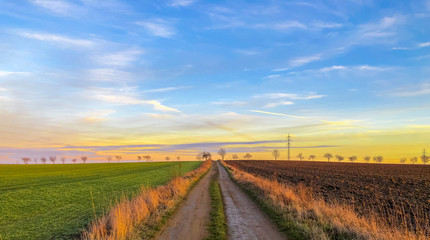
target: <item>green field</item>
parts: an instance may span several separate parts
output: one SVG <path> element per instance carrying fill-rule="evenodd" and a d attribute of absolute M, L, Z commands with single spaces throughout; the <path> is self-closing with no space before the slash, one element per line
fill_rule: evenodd
<path fill-rule="evenodd" d="M 78 236 L 84 227 L 94 219 L 94 211 L 92 206 L 94 202 L 96 216 L 102 215 L 115 201 L 123 196 L 131 197 L 143 186 L 155 186 L 167 183 L 178 169 L 178 163 L 131 163 L 42 165 L 0 165 L 0 239 L 4 240 L 15 239 L 23 240 L 28 239 L 68 239 Z M 183 162 L 181 169 L 182 174 L 197 168 L 202 162 Z"/>

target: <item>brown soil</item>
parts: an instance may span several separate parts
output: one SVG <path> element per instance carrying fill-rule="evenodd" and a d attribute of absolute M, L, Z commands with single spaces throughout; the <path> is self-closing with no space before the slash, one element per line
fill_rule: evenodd
<path fill-rule="evenodd" d="M 189 240 L 198 240 L 205 239 L 208 235 L 207 227 L 209 220 L 209 213 L 211 209 L 211 201 L 209 191 L 208 191 L 211 179 L 216 173 L 215 166 L 212 166 L 208 173 L 195 185 L 177 211 L 168 221 L 164 228 L 155 238 L 161 240 L 186 239 Z"/>
<path fill-rule="evenodd" d="M 228 239 L 240 240 L 241 239 L 247 240 L 252 239 L 265 239 L 270 240 L 285 239 L 285 236 L 278 231 L 276 227 L 271 221 L 248 196 L 234 183 L 233 183 L 225 169 L 217 162 L 219 173 L 219 181 L 224 202 L 225 208 L 225 214 L 227 218 L 228 232 Z"/>
<path fill-rule="evenodd" d="M 230 165 L 255 175 L 277 180 L 290 185 L 303 185 L 311 188 L 315 197 L 326 201 L 346 204 L 353 207 L 360 214 L 364 215 L 374 213 L 389 220 L 391 224 L 396 225 L 403 221 L 407 221 L 410 228 L 425 227 L 429 218 L 430 206 L 430 166 L 418 165 L 376 164 L 346 163 L 304 162 L 290 161 L 254 161 L 225 161 Z"/>

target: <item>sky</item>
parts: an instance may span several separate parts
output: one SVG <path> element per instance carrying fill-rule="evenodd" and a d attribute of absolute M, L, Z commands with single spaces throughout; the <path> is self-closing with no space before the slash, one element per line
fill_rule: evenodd
<path fill-rule="evenodd" d="M 292 134 L 292 158 L 301 152 L 306 156 L 313 154 L 321 161 L 325 152 L 347 156 L 383 155 L 386 162 L 398 162 L 400 158 L 419 156 L 424 148 L 430 148 L 430 1 L 323 0 L 315 1 L 214 1 L 192 0 L 129 1 L 109 0 L 0 0 L 0 163 L 15 163 L 24 157 L 37 158 L 55 155 L 69 159 L 87 155 L 90 162 L 102 162 L 109 156 L 121 155 L 126 160 L 137 160 L 136 155 L 151 155 L 153 159 L 181 156 L 182 160 L 192 160 L 201 150 L 211 151 L 214 156 L 220 147 L 226 148 L 227 155 L 251 153 L 254 159 L 272 159 L 271 150 L 281 150 L 281 160 L 286 158 L 285 135 Z"/>

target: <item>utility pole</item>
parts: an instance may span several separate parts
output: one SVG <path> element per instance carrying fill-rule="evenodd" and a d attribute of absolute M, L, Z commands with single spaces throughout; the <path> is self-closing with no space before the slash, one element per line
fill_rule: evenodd
<path fill-rule="evenodd" d="M 288 160 L 290 160 L 290 147 L 292 140 L 289 134 L 288 134 L 287 138 L 286 142 L 287 140 L 288 154 Z"/>

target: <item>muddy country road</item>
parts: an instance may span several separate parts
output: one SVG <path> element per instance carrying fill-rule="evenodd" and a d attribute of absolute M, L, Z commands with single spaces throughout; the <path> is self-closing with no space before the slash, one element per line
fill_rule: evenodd
<path fill-rule="evenodd" d="M 225 205 L 225 213 L 227 218 L 228 232 L 228 238 L 233 240 L 264 239 L 271 240 L 286 239 L 284 235 L 278 231 L 275 225 L 271 221 L 248 196 L 230 179 L 226 170 L 225 170 L 218 161 L 216 164 L 219 170 L 219 181 Z"/>
<path fill-rule="evenodd" d="M 183 239 L 192 240 L 198 240 L 205 239 L 208 235 L 207 227 L 209 220 L 209 213 L 211 209 L 211 201 L 209 191 L 208 191 L 211 179 L 217 173 L 213 162 L 209 171 L 195 186 L 188 195 L 177 211 L 167 223 L 163 231 L 161 231 L 154 239 L 165 240 Z"/>
<path fill-rule="evenodd" d="M 214 161 L 212 166 L 207 175 L 203 177 L 191 191 L 179 209 L 167 223 L 164 229 L 154 238 L 161 240 L 185 239 L 190 240 L 200 240 L 205 239 L 208 235 L 207 226 L 209 222 L 209 216 L 211 199 L 208 191 L 211 179 L 216 176 L 217 172 L 225 207 L 225 213 L 227 220 L 227 229 L 228 239 L 233 240 L 253 240 L 257 239 L 262 240 L 275 240 L 286 239 L 283 234 L 278 231 L 276 227 L 271 221 L 259 208 L 230 178 L 226 170 L 222 167 L 220 163 Z"/>

